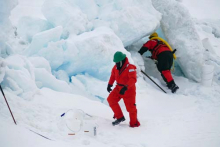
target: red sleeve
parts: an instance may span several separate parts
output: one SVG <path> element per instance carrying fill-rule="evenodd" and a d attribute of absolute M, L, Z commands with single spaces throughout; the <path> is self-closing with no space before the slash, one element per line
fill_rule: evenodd
<path fill-rule="evenodd" d="M 149 49 L 147 50 L 151 50 L 157 45 L 157 41 L 155 40 L 150 40 L 144 44 L 143 47 L 147 47 Z"/>
<path fill-rule="evenodd" d="M 133 66 L 130 66 L 128 71 L 128 75 L 129 79 L 127 83 L 128 84 L 126 84 L 128 89 L 133 86 L 135 85 L 133 84 L 135 84 L 137 80 L 136 68 L 133 64 Z"/>
<path fill-rule="evenodd" d="M 114 71 L 115 65 L 112 69 L 110 79 L 109 78 L 109 83 L 107 84 L 113 85 L 115 80 L 115 72 Z"/>

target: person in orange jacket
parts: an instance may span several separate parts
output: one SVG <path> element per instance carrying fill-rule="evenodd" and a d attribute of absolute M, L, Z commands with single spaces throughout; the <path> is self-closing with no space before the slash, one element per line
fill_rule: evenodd
<path fill-rule="evenodd" d="M 170 69 L 171 69 L 173 62 L 173 54 L 169 48 L 168 47 L 168 46 L 163 43 L 163 42 L 156 39 L 154 39 L 146 42 L 138 52 L 142 55 L 147 51 L 149 50 L 151 53 L 152 54 L 151 59 L 157 60 L 157 67 L 159 71 L 160 72 L 163 79 L 166 83 L 168 88 L 170 89 L 172 93 L 175 93 L 179 88 L 174 81 L 173 77 L 172 77 Z M 155 33 L 151 34 L 149 38 L 150 39 L 153 37 L 158 37 L 158 35 L 155 31 Z"/>
<path fill-rule="evenodd" d="M 125 121 L 125 118 L 118 102 L 122 99 L 123 99 L 126 107 L 126 109 L 129 113 L 130 119 L 130 127 L 137 127 L 141 126 L 137 118 L 136 97 L 136 88 L 135 84 L 137 80 L 136 71 L 136 66 L 129 63 L 128 59 L 124 53 L 118 51 L 114 54 L 114 59 L 112 60 L 116 63 L 112 69 L 110 78 L 108 83 L 107 90 L 110 93 L 107 99 L 108 102 L 110 106 L 114 113 L 114 118 L 116 118 L 116 120 L 111 124 L 114 126 L 119 124 L 124 121 Z M 114 89 L 112 90 L 111 88 L 113 85 L 116 80 L 116 85 Z"/>

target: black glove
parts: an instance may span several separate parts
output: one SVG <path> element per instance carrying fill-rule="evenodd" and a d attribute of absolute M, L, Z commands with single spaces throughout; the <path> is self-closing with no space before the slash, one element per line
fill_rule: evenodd
<path fill-rule="evenodd" d="M 142 47 L 138 52 L 142 55 L 149 49 L 145 47 Z"/>
<path fill-rule="evenodd" d="M 119 93 L 122 95 L 124 95 L 124 94 L 127 89 L 127 87 L 125 85 L 120 91 Z"/>
<path fill-rule="evenodd" d="M 152 56 L 146 56 L 146 58 L 152 59 Z"/>
<path fill-rule="evenodd" d="M 113 85 L 108 84 L 107 89 L 107 90 L 109 93 L 113 90 L 111 88 Z"/>

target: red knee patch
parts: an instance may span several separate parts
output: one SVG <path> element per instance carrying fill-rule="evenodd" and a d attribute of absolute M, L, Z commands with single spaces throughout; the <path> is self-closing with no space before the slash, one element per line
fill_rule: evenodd
<path fill-rule="evenodd" d="M 162 71 L 163 76 L 164 76 L 168 83 L 169 82 L 173 80 L 170 70 L 164 70 L 166 71 Z"/>

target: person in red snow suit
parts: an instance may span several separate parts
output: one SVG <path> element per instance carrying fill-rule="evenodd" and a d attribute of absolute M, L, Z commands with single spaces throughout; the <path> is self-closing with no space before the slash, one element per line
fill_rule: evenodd
<path fill-rule="evenodd" d="M 151 53 L 152 54 L 151 59 L 157 60 L 157 67 L 159 71 L 160 72 L 163 79 L 166 83 L 168 88 L 170 89 L 172 93 L 175 93 L 179 88 L 174 81 L 173 77 L 172 77 L 170 69 L 171 69 L 173 62 L 173 54 L 169 48 L 168 47 L 168 46 L 163 43 L 163 42 L 156 39 L 154 39 L 146 42 L 138 52 L 142 55 L 147 51 L 149 50 Z M 156 33 L 154 33 L 150 35 L 149 39 L 151 39 L 153 37 L 158 37 L 158 34 Z"/>
<path fill-rule="evenodd" d="M 135 84 L 137 80 L 136 71 L 136 66 L 129 63 L 128 59 L 124 53 L 118 51 L 114 54 L 114 58 L 113 60 L 116 64 L 112 69 L 111 74 L 107 88 L 107 91 L 110 93 L 107 99 L 108 102 L 110 106 L 114 113 L 114 118 L 116 118 L 116 119 L 113 123 L 112 121 L 113 126 L 117 125 L 123 121 L 125 121 L 125 118 L 118 102 L 122 99 L 123 99 L 126 107 L 126 109 L 129 113 L 130 119 L 130 127 L 137 127 L 141 126 L 137 118 L 136 97 L 136 88 Z M 114 89 L 112 90 L 111 88 L 113 85 L 116 80 L 116 85 Z"/>

